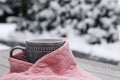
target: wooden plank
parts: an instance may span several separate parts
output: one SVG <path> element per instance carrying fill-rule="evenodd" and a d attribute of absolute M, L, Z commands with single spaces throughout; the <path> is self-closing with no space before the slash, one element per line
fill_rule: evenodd
<path fill-rule="evenodd" d="M 0 65 L 0 76 L 4 75 L 9 69 L 2 65 Z"/>
<path fill-rule="evenodd" d="M 0 63 L 1 65 L 5 65 L 5 66 L 9 67 L 8 56 L 9 58 L 9 50 L 2 50 L 4 51 L 0 51 Z"/>
<path fill-rule="evenodd" d="M 76 58 L 77 61 L 79 66 L 83 69 L 91 73 L 96 76 L 97 76 L 103 80 L 120 80 L 120 67 L 118 66 L 116 66 L 112 65 L 99 62 L 87 60 L 85 59 Z"/>
<path fill-rule="evenodd" d="M 4 74 L 8 71 L 9 67 L 8 57 L 9 53 L 8 54 L 9 50 L 3 50 L 1 51 L 0 52 L 0 76 L 4 75 Z"/>
<path fill-rule="evenodd" d="M 94 72 L 88 71 L 90 73 L 98 77 L 103 80 L 120 80 L 120 78 L 116 77 L 113 77 L 102 74 L 99 74 Z"/>

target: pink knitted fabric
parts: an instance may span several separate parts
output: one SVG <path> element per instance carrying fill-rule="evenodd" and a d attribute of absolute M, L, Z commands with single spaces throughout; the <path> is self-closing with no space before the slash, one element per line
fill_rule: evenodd
<path fill-rule="evenodd" d="M 18 59 L 13 58 L 9 58 L 10 66 L 10 72 L 8 74 L 1 77 L 0 80 L 101 80 L 97 78 L 98 77 L 93 76 L 82 69 L 78 67 L 77 62 L 76 64 L 75 58 L 74 58 L 70 49 L 67 41 L 65 40 L 64 40 L 65 42 L 63 46 L 56 50 L 46 55 L 41 58 L 34 64 L 27 62 L 24 56 L 24 53 L 23 52 L 19 53 L 16 55 L 14 56 L 18 58 Z"/>

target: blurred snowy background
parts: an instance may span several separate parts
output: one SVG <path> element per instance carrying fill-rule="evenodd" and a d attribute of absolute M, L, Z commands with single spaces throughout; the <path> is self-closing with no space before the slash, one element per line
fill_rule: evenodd
<path fill-rule="evenodd" d="M 24 42 L 27 40 L 37 38 L 46 38 L 61 37 L 65 37 L 69 40 L 71 49 L 74 50 L 76 56 L 84 57 L 86 57 L 89 59 L 100 60 L 98 61 L 109 62 L 114 64 L 118 64 L 117 63 L 116 61 L 120 62 L 120 0 L 0 0 L 0 23 L 1 21 L 0 28 L 0 49 L 8 49 L 11 47 L 18 45 L 24 46 Z"/>

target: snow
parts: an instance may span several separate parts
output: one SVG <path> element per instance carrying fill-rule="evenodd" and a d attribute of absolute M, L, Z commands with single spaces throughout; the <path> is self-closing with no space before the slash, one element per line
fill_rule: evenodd
<path fill-rule="evenodd" d="M 40 13 L 36 15 L 36 18 L 40 19 L 38 18 L 40 17 L 44 17 L 48 19 L 49 19 L 53 18 L 51 17 L 54 16 L 53 13 L 54 15 L 53 11 L 49 10 L 51 9 L 47 9 L 40 12 Z M 49 14 L 48 15 L 48 13 L 49 13 Z"/>
<path fill-rule="evenodd" d="M 70 46 L 71 49 L 74 50 L 88 54 L 91 52 L 91 46 L 87 44 L 86 43 L 82 38 L 83 37 L 77 37 L 73 36 L 70 38 L 68 38 Z"/>
<path fill-rule="evenodd" d="M 0 2 L 6 2 L 6 0 L 0 0 Z"/>
<path fill-rule="evenodd" d="M 2 44 L 0 44 L 0 50 L 6 50 L 10 49 L 10 47 Z"/>
<path fill-rule="evenodd" d="M 50 3 L 50 7 L 55 10 L 57 11 L 61 10 L 60 9 L 60 4 L 59 6 L 58 2 L 55 2 L 51 1 Z M 59 9 L 60 10 L 58 10 L 58 9 Z"/>
<path fill-rule="evenodd" d="M 107 36 L 107 32 L 103 30 L 102 30 L 99 28 L 91 28 L 88 30 L 88 34 L 95 37 L 100 38 L 105 37 L 103 36 Z M 91 38 L 92 38 L 92 37 L 91 36 Z"/>
<path fill-rule="evenodd" d="M 86 54 L 90 54 L 94 56 L 98 56 L 103 58 L 110 59 L 118 61 L 120 61 L 120 41 L 115 43 L 109 44 L 103 43 L 105 44 L 97 45 L 90 45 L 85 42 L 85 37 L 84 39 L 81 37 L 71 37 L 70 39 L 69 37 L 70 48 L 77 51 L 82 52 Z"/>
<path fill-rule="evenodd" d="M 0 23 L 0 39 L 7 39 L 9 34 L 14 31 L 17 26 L 16 24 L 10 23 L 6 24 L 2 23 Z"/>
<path fill-rule="evenodd" d="M 92 53 L 95 53 L 95 55 L 100 56 L 105 58 L 112 59 L 119 61 L 120 61 L 120 42 L 117 42 L 112 44 L 108 44 L 98 45 L 92 46 L 93 48 L 92 49 Z"/>

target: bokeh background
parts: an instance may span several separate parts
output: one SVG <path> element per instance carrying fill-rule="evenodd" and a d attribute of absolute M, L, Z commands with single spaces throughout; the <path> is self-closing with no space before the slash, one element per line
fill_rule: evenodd
<path fill-rule="evenodd" d="M 92 59 L 104 62 L 106 62 L 119 65 L 120 59 L 120 0 L 0 0 L 0 49 L 4 49 L 18 45 L 24 46 L 24 43 L 26 40 L 38 38 L 42 39 L 43 38 L 56 38 L 63 37 L 67 38 L 70 44 L 71 49 L 78 55 L 75 56 L 79 56 L 78 54 L 80 54 L 80 56 L 88 58 L 88 59 Z"/>

